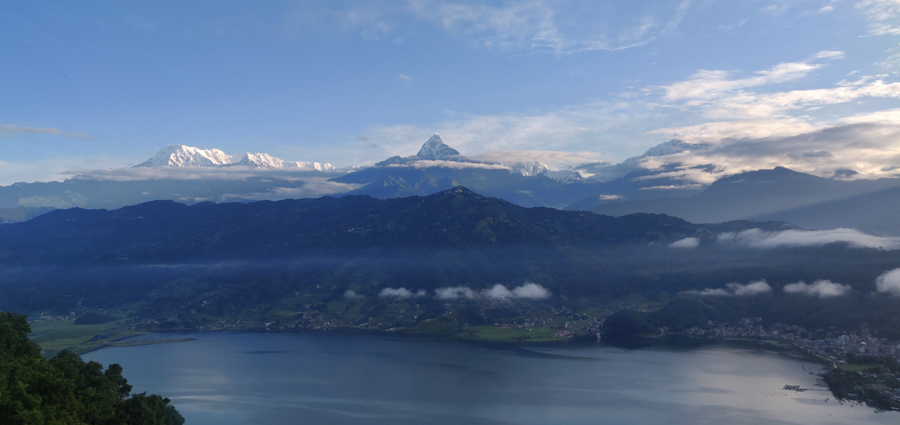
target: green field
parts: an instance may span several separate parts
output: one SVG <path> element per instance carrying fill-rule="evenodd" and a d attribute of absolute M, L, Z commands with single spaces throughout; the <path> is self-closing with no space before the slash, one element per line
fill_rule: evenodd
<path fill-rule="evenodd" d="M 540 342 L 566 340 L 563 338 L 554 338 L 553 336 L 557 331 L 551 329 L 547 326 L 534 327 L 530 332 L 527 329 L 503 328 L 492 326 L 475 326 L 469 328 L 460 335 L 464 339 L 484 341 L 503 342 Z"/>
<path fill-rule="evenodd" d="M 190 341 L 190 338 L 144 341 L 119 341 L 123 339 L 143 334 L 143 332 L 136 332 L 124 329 L 119 322 L 113 322 L 102 324 L 77 325 L 70 321 L 42 321 L 31 324 L 32 332 L 32 340 L 41 346 L 45 355 L 52 355 L 59 351 L 66 349 L 73 351 L 77 354 L 81 354 L 104 347 L 119 347 L 145 345 L 151 344 Z"/>

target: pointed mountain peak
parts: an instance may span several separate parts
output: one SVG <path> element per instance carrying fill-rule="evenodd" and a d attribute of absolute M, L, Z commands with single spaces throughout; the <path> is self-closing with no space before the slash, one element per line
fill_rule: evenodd
<path fill-rule="evenodd" d="M 445 144 L 438 133 L 434 133 L 434 135 L 429 139 L 425 143 L 415 157 L 421 160 L 437 160 L 446 158 L 446 157 L 459 155 L 459 152 Z"/>

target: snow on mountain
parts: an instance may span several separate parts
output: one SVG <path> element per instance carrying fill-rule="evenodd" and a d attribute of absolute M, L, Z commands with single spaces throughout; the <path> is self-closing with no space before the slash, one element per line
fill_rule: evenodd
<path fill-rule="evenodd" d="M 424 160 L 446 160 L 462 162 L 471 162 L 463 160 L 459 157 L 459 152 L 445 144 L 438 133 L 433 133 L 435 134 L 424 143 L 416 155 L 403 157 L 399 156 L 393 156 L 385 160 L 375 164 L 375 166 L 386 166 L 394 164 L 406 164 L 417 161 Z"/>
<path fill-rule="evenodd" d="M 553 180 L 566 183 L 573 182 L 577 180 L 581 180 L 583 177 L 578 171 L 572 170 L 563 170 L 553 171 L 548 169 L 542 174 Z"/>
<path fill-rule="evenodd" d="M 701 151 L 710 148 L 710 145 L 701 143 L 687 143 L 678 139 L 673 139 L 652 147 L 639 156 L 631 157 L 617 164 L 605 163 L 587 163 L 574 167 L 586 175 L 588 180 L 595 181 L 611 181 L 625 176 L 633 172 L 641 170 L 640 164 L 647 158 L 659 157 L 686 152 L 690 152 Z"/>
<path fill-rule="evenodd" d="M 626 159 L 621 164 L 636 165 L 643 159 L 651 157 L 657 157 L 685 152 L 690 152 L 704 150 L 710 147 L 710 145 L 701 143 L 694 144 L 675 139 L 665 142 L 650 148 L 643 154 L 639 156 Z"/>
<path fill-rule="evenodd" d="M 499 164 L 510 168 L 510 172 L 528 177 L 536 176 L 549 171 L 549 167 L 545 164 L 538 162 L 512 162 L 500 161 Z"/>
<path fill-rule="evenodd" d="M 510 161 L 488 162 L 480 161 L 464 157 L 456 150 L 445 144 L 439 134 L 435 134 L 425 142 L 416 155 L 403 157 L 399 156 L 393 156 L 374 165 L 378 167 L 407 164 L 419 161 L 449 161 L 461 163 L 484 164 L 496 164 L 508 167 L 511 173 L 529 177 L 544 175 L 552 179 L 563 182 L 575 181 L 582 178 L 578 172 L 570 170 L 552 171 L 546 164 L 538 162 L 516 162 Z"/>
<path fill-rule="evenodd" d="M 265 153 L 252 153 L 248 152 L 241 155 L 240 159 L 231 165 L 239 165 L 256 167 L 261 168 L 282 168 L 286 166 L 286 164 L 291 164 Z"/>
<path fill-rule="evenodd" d="M 301 162 L 296 162 L 292 163 L 288 163 L 293 165 L 290 166 L 295 166 L 299 168 L 312 169 L 319 171 L 332 171 L 336 169 L 333 165 L 329 163 L 309 162 Z"/>
<path fill-rule="evenodd" d="M 222 151 L 217 149 L 201 149 L 194 147 L 183 145 L 167 145 L 158 151 L 155 156 L 142 163 L 137 165 L 137 167 L 155 167 L 172 166 L 177 167 L 200 166 L 218 166 L 231 164 L 233 158 Z"/>
<path fill-rule="evenodd" d="M 420 160 L 442 160 L 452 156 L 458 156 L 459 152 L 445 144 L 438 133 L 434 133 L 434 135 L 427 141 L 423 145 L 415 157 Z"/>
<path fill-rule="evenodd" d="M 252 153 L 248 152 L 241 155 L 236 159 L 220 150 L 216 149 L 204 149 L 183 145 L 168 145 L 158 151 L 155 156 L 140 164 L 135 167 L 196 167 L 247 166 L 257 168 L 279 169 L 286 168 L 295 168 L 322 171 L 330 171 L 336 168 L 329 163 L 307 162 L 289 162 L 265 153 Z"/>

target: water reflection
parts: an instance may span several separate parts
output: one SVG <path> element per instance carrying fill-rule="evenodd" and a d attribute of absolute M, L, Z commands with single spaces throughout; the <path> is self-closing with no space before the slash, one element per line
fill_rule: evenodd
<path fill-rule="evenodd" d="M 557 424 L 635 423 L 700 424 L 708 423 L 755 424 L 766 423 L 873 424 L 900 422 L 900 413 L 876 413 L 867 408 L 836 404 L 827 391 L 794 392 L 781 389 L 787 384 L 816 389 L 815 376 L 803 370 L 820 366 L 771 354 L 735 349 L 706 349 L 690 351 L 624 350 L 603 347 L 498 349 L 463 344 L 338 335 L 298 334 L 193 334 L 197 341 L 102 350 L 84 356 L 105 364 L 119 362 L 135 389 L 167 395 L 191 424 L 284 424 L 303 423 L 338 424 Z"/>

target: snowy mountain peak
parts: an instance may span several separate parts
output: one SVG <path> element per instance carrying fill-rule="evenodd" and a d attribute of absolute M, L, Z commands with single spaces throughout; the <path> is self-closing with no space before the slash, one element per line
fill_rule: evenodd
<path fill-rule="evenodd" d="M 455 156 L 459 155 L 459 152 L 445 144 L 438 133 L 434 133 L 432 137 L 425 142 L 415 157 L 421 160 L 439 160 L 444 159 L 450 156 Z"/>
<path fill-rule="evenodd" d="M 213 166 L 230 164 L 232 161 L 232 157 L 217 149 L 201 149 L 194 147 L 183 145 L 167 145 L 158 151 L 156 155 L 143 163 L 136 165 L 139 167 L 150 167 L 173 166 L 179 167 L 196 166 Z"/>
<path fill-rule="evenodd" d="M 622 162 L 622 164 L 632 165 L 636 165 L 646 158 L 663 156 L 685 152 L 690 152 L 707 149 L 711 145 L 700 143 L 691 144 L 677 139 L 673 139 L 652 147 L 643 154 L 641 156 L 629 158 Z"/>
<path fill-rule="evenodd" d="M 287 163 L 279 158 L 277 158 L 265 153 L 252 153 L 248 152 L 243 154 L 242 154 L 239 160 L 233 163 L 235 165 L 239 165 L 263 168 L 284 168 Z"/>
<path fill-rule="evenodd" d="M 509 167 L 511 172 L 515 174 L 519 174 L 527 177 L 539 175 L 549 171 L 549 167 L 545 164 L 538 162 L 514 162 L 500 161 L 499 164 Z"/>
<path fill-rule="evenodd" d="M 330 171 L 336 168 L 329 163 L 307 162 L 289 162 L 265 153 L 245 153 L 236 158 L 226 154 L 222 151 L 217 149 L 204 149 L 183 145 L 168 145 L 158 151 L 155 156 L 140 164 L 135 167 L 208 167 L 245 166 L 257 168 L 268 168 L 272 169 L 295 168 L 322 171 Z"/>
<path fill-rule="evenodd" d="M 319 171 L 332 171 L 336 169 L 336 167 L 329 163 L 306 162 L 298 161 L 300 162 L 288 163 L 293 165 L 285 165 L 286 167 L 291 166 L 291 167 L 295 166 L 302 169 L 307 169 Z"/>

